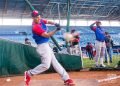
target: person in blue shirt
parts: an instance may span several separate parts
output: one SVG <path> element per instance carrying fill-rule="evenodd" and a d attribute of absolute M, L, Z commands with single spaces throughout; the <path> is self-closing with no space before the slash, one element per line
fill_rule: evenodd
<path fill-rule="evenodd" d="M 98 66 L 102 67 L 105 67 L 104 63 L 103 59 L 104 61 L 105 51 L 106 47 L 105 42 L 105 32 L 101 26 L 101 22 L 99 21 L 98 21 L 94 22 L 94 23 L 90 25 L 91 30 L 94 31 L 96 37 L 95 46 L 96 52 L 95 59 L 95 63 L 96 67 L 100 67 Z M 100 60 L 100 65 L 99 62 L 99 58 Z M 95 25 L 97 26 L 94 26 Z"/>

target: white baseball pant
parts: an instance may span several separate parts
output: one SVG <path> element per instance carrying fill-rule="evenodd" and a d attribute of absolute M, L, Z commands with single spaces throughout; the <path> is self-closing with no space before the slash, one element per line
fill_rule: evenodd
<path fill-rule="evenodd" d="M 63 78 L 61 79 L 65 80 L 69 79 L 69 75 L 68 74 L 65 70 L 59 63 L 56 58 L 53 51 L 50 47 L 48 43 L 42 43 L 44 44 L 39 44 L 36 49 L 38 53 L 41 57 L 41 64 L 36 67 L 35 68 L 28 71 L 28 73 L 34 75 L 39 74 L 49 69 L 49 68 L 52 63 L 53 68 L 55 69 L 58 74 L 59 72 L 59 75 Z"/>
<path fill-rule="evenodd" d="M 70 48 L 70 54 L 73 55 L 79 55 L 80 53 L 79 45 L 77 45 L 79 44 L 75 45 L 71 47 Z"/>
<path fill-rule="evenodd" d="M 105 54 L 105 49 L 106 47 L 105 42 L 95 41 L 95 45 L 96 53 L 95 59 L 96 65 L 98 65 L 98 61 L 100 58 L 100 64 L 103 65 L 104 65 L 103 62 Z"/>

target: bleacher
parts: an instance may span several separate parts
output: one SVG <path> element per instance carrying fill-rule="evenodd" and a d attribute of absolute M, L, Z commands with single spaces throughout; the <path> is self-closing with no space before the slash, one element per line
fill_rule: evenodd
<path fill-rule="evenodd" d="M 32 43 L 34 43 L 34 40 L 32 38 L 31 26 L 1 26 L 0 29 L 0 37 L 9 39 L 14 41 L 23 42 L 24 42 L 24 38 L 27 37 L 31 40 Z M 72 29 L 76 29 L 80 34 L 80 45 L 84 47 L 87 43 L 88 42 L 92 42 L 90 43 L 94 44 L 95 38 L 95 34 L 93 34 L 93 30 L 92 32 L 88 26 L 72 26 L 71 25 L 70 30 Z M 119 45 L 120 45 L 120 39 L 119 41 L 120 37 L 120 29 L 119 29 L 120 27 L 104 27 L 105 29 L 105 31 L 109 32 L 111 35 L 113 39 L 114 43 L 114 44 Z M 66 27 L 64 26 L 62 26 L 62 30 L 56 33 L 56 36 L 62 36 L 65 31 L 66 31 Z M 49 28 L 49 30 L 55 29 L 55 27 L 53 26 L 48 26 Z M 26 32 L 27 34 L 28 35 L 18 33 L 20 32 Z"/>

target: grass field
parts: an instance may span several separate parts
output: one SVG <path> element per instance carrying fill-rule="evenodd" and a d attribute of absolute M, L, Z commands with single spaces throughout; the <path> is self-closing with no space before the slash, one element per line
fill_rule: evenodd
<path fill-rule="evenodd" d="M 89 60 L 88 58 L 84 58 L 83 61 L 83 67 L 86 68 L 94 67 L 95 63 L 95 61 L 93 60 Z M 119 60 L 120 62 L 120 55 L 114 55 L 113 57 L 113 61 L 112 64 L 111 62 L 109 66 L 106 62 L 105 64 L 106 66 L 111 67 L 115 67 L 117 64 Z"/>

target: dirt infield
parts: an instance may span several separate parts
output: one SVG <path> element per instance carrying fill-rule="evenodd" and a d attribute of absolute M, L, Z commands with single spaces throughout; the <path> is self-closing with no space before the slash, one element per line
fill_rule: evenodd
<path fill-rule="evenodd" d="M 120 76 L 120 71 L 82 71 L 78 72 L 69 72 L 69 73 L 72 79 L 73 78 L 77 84 L 76 86 L 120 86 L 120 77 L 117 76 Z M 65 86 L 64 85 L 62 81 L 57 73 L 53 73 L 51 74 L 42 74 L 37 76 L 33 76 L 31 81 L 31 85 L 29 86 Z M 0 78 L 0 86 L 24 86 L 24 77 L 22 76 L 16 76 L 14 77 L 10 77 Z M 49 83 L 49 85 L 46 84 L 46 85 L 45 84 L 45 83 Z M 99 80 L 100 82 L 97 81 Z M 55 83 L 54 85 L 52 84 Z"/>

